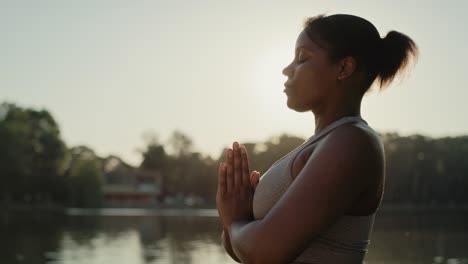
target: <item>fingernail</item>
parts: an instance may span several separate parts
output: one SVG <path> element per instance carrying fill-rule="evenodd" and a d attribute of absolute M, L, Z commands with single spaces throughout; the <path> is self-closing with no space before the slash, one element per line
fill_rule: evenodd
<path fill-rule="evenodd" d="M 246 151 L 245 146 L 242 145 L 240 148 L 241 148 L 241 151 L 244 155 Z"/>

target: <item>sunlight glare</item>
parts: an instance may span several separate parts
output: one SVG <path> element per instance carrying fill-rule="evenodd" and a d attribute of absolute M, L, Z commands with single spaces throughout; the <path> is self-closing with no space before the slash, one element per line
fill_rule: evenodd
<path fill-rule="evenodd" d="M 292 58 L 287 46 L 281 47 L 277 46 L 266 50 L 263 54 L 259 54 L 256 61 L 253 66 L 251 79 L 254 86 L 252 90 L 255 91 L 255 97 L 260 99 L 258 102 L 259 111 L 271 114 L 281 114 L 288 111 L 286 104 L 286 96 L 284 92 L 284 84 L 287 79 L 282 73 L 283 68 L 287 66 Z"/>

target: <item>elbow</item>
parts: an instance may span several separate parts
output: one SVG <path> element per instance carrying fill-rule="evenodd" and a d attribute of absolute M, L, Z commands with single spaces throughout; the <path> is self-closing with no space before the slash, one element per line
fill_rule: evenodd
<path fill-rule="evenodd" d="M 238 240 L 234 240 L 232 244 L 233 246 L 233 250 L 235 254 L 240 259 L 241 263 L 252 264 L 282 264 L 287 263 L 278 253 L 271 249 L 270 245 L 267 243 L 256 243 L 255 245 L 251 244 L 241 243 L 240 244 Z"/>
<path fill-rule="evenodd" d="M 269 262 L 264 262 L 264 259 L 262 255 L 259 251 L 257 247 L 247 245 L 244 243 L 239 243 L 239 241 L 232 241 L 232 248 L 236 256 L 240 259 L 241 263 L 250 264 L 254 264 L 267 263 Z"/>
<path fill-rule="evenodd" d="M 285 262 L 278 260 L 281 258 L 277 258 L 274 253 L 268 250 L 262 250 L 260 247 L 256 246 L 258 247 L 253 247 L 246 250 L 245 249 L 240 252 L 238 252 L 242 263 L 251 264 L 281 264 L 285 263 Z"/>
<path fill-rule="evenodd" d="M 282 249 L 275 241 L 270 241 L 270 238 L 266 232 L 262 231 L 261 227 L 258 221 L 244 228 L 234 228 L 235 232 L 232 233 L 231 240 L 232 248 L 235 254 L 241 261 L 241 263 L 252 264 L 280 264 L 287 263 L 281 255 L 283 254 L 282 250 L 273 250 L 276 248 Z"/>

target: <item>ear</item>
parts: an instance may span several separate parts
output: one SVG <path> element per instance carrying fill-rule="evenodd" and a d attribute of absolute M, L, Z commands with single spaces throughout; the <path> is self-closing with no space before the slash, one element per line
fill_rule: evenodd
<path fill-rule="evenodd" d="M 356 60 L 353 57 L 347 56 L 340 61 L 338 67 L 339 65 L 339 70 L 338 74 L 337 79 L 341 81 L 347 78 L 356 70 L 357 66 Z"/>

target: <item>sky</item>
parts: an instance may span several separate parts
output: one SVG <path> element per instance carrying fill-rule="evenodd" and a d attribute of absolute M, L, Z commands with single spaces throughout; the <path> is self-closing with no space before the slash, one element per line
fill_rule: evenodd
<path fill-rule="evenodd" d="M 193 141 L 195 150 L 216 158 L 231 142 L 261 142 L 283 133 L 309 138 L 314 132 L 314 117 L 311 112 L 299 113 L 287 108 L 283 85 L 287 78 L 280 73 L 293 58 L 295 42 L 305 18 L 319 14 L 352 14 L 365 18 L 374 24 L 383 38 L 390 29 L 409 35 L 420 48 L 419 60 L 409 75 L 380 92 L 375 90 L 364 97 L 361 107 L 361 116 L 378 132 L 396 132 L 401 135 L 420 134 L 434 137 L 468 135 L 468 93 L 466 68 L 468 40 L 468 1 L 353 1 L 341 0 L 319 1 L 233 1 L 215 0 L 121 1 L 117 0 L 43 1 L 0 1 L 0 101 L 50 111 L 60 126 L 62 137 L 68 146 L 87 145 L 104 157 L 112 153 L 137 166 L 141 161 L 139 150 L 145 146 L 144 134 L 155 133 L 161 142 L 166 142 L 173 131 L 178 130 L 188 135 Z"/>

